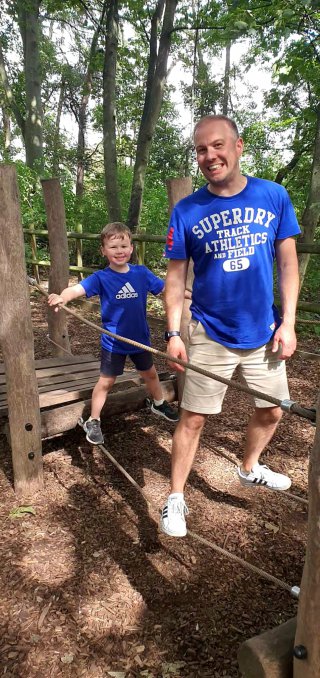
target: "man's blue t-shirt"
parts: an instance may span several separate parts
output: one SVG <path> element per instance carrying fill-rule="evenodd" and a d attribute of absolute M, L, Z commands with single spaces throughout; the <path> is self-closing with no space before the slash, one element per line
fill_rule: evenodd
<path fill-rule="evenodd" d="M 202 323 L 208 335 L 217 342 L 231 348 L 250 349 L 264 345 L 271 339 L 275 329 L 281 322 L 274 303 L 273 290 L 273 264 L 275 256 L 275 241 L 297 235 L 300 231 L 292 204 L 285 188 L 271 181 L 251 177 L 247 177 L 247 185 L 240 193 L 229 197 L 213 195 L 206 185 L 182 200 L 174 207 L 169 224 L 165 254 L 167 258 L 179 260 L 192 258 L 194 265 L 194 280 L 191 309 L 192 317 Z"/>
<path fill-rule="evenodd" d="M 164 287 L 164 282 L 144 266 L 129 264 L 129 269 L 127 273 L 116 272 L 108 267 L 94 273 L 80 283 L 84 289 L 88 298 L 99 294 L 101 303 L 101 318 L 104 329 L 108 330 L 118 335 L 132 339 L 150 347 L 150 334 L 146 316 L 147 292 L 157 295 L 161 293 Z M 131 354 L 140 352 L 144 350 L 102 334 L 101 339 L 101 346 L 109 351 L 120 354 Z"/>

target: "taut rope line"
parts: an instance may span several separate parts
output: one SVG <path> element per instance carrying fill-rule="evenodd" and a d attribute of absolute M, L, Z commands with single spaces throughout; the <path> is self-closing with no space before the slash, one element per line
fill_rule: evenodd
<path fill-rule="evenodd" d="M 255 389 L 252 389 L 238 382 L 221 377 L 181 359 L 164 352 L 145 345 L 131 339 L 123 337 L 107 330 L 84 318 L 64 304 L 58 307 L 63 309 L 69 314 L 91 327 L 96 331 L 131 345 L 159 356 L 170 362 L 178 364 L 219 382 L 232 387 L 239 391 L 252 395 L 271 403 L 276 406 L 280 407 L 283 411 L 295 414 L 314 422 L 316 421 L 316 410 L 302 407 L 295 402 L 290 400 L 281 400 L 265 394 Z M 48 297 L 49 295 L 32 279 L 28 277 L 29 284 L 36 288 L 42 295 Z"/>
<path fill-rule="evenodd" d="M 297 586 L 291 586 L 273 575 L 266 572 L 260 568 L 248 562 L 227 550 L 189 530 L 188 531 L 188 535 L 223 556 L 229 558 L 243 567 L 283 589 L 287 591 L 293 598 L 299 598 L 300 588 Z M 112 463 L 129 481 L 138 491 L 152 508 L 159 513 L 162 513 L 157 506 L 139 485 L 117 460 L 111 455 L 104 445 L 101 444 L 97 446 Z M 83 427 L 83 420 L 79 419 L 79 425 Z"/>

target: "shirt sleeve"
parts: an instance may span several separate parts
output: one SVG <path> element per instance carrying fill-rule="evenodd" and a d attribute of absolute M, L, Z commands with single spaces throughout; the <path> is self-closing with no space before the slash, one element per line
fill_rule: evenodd
<path fill-rule="evenodd" d="M 155 275 L 147 268 L 145 268 L 146 273 L 147 277 L 148 291 L 149 292 L 156 296 L 162 292 L 165 284 L 164 281 Z"/>
<path fill-rule="evenodd" d="M 176 208 L 174 208 L 171 214 L 167 235 L 166 245 L 165 247 L 164 256 L 169 259 L 189 259 L 187 236 L 186 226 L 180 211 Z"/>
<path fill-rule="evenodd" d="M 291 200 L 287 191 L 283 188 L 282 204 L 282 208 L 281 213 L 276 239 L 283 239 L 297 235 L 299 235 L 301 232 L 294 209 Z"/>
<path fill-rule="evenodd" d="M 101 288 L 99 275 L 97 271 L 80 282 L 81 285 L 85 291 L 87 299 L 88 298 L 89 298 L 96 295 L 100 295 Z"/>

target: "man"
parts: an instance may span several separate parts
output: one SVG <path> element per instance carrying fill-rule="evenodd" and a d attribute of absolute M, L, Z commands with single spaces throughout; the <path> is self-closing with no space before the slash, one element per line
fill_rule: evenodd
<path fill-rule="evenodd" d="M 180 201 L 172 212 L 167 238 L 166 255 L 169 259 L 165 296 L 168 330 L 166 334 L 169 355 L 187 360 L 186 349 L 179 332 L 189 258 L 194 261 L 194 280 L 191 308 L 192 317 L 189 328 L 189 362 L 230 379 L 237 364 L 249 386 L 282 400 L 289 397 L 284 361 L 295 352 L 296 340 L 294 326 L 299 284 L 297 258 L 294 238 L 300 231 L 289 196 L 283 187 L 273 182 L 242 175 L 239 163 L 244 146 L 234 121 L 222 115 L 210 115 L 201 119 L 195 127 L 194 140 L 198 165 L 208 183 L 193 194 Z M 207 415 L 220 412 L 226 389 L 225 385 L 187 369 L 181 408 L 181 417 L 173 438 L 171 492 L 162 513 L 161 528 L 168 536 L 186 536 L 184 489 Z M 248 424 L 243 462 L 238 471 L 240 483 L 246 487 L 266 486 L 274 490 L 287 490 L 292 483 L 287 476 L 275 473 L 258 462 L 261 453 L 272 437 L 282 415 L 281 409 L 255 398 L 255 410 Z M 282 310 L 282 322 L 273 301 L 273 263 L 276 258 Z M 182 370 L 173 362 L 172 367 Z"/>

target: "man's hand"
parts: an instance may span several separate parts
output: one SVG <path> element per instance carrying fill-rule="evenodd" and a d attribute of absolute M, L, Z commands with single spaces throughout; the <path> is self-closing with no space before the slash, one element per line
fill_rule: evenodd
<path fill-rule="evenodd" d="M 62 296 L 54 293 L 51 293 L 48 298 L 48 302 L 49 306 L 55 306 L 54 311 L 57 312 L 59 311 L 59 306 L 63 305 L 64 303 Z"/>
<path fill-rule="evenodd" d="M 272 352 L 276 353 L 279 349 L 279 344 L 281 344 L 282 352 L 280 357 L 283 361 L 291 357 L 296 349 L 297 341 L 295 332 L 294 325 L 290 324 L 286 324 L 286 322 L 282 322 L 279 328 L 275 333 L 273 341 Z"/>
<path fill-rule="evenodd" d="M 187 355 L 184 343 L 181 338 L 182 337 L 176 336 L 172 336 L 168 342 L 167 347 L 167 354 L 170 356 L 181 359 L 187 361 Z M 185 368 L 177 363 L 169 362 L 169 366 L 176 371 L 180 372 L 184 372 Z"/>

